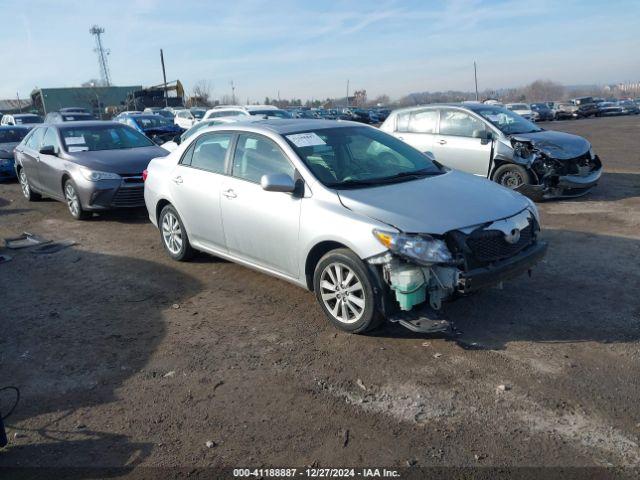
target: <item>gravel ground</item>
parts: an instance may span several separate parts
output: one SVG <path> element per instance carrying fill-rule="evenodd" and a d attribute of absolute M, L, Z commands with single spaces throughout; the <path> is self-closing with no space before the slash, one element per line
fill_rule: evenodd
<path fill-rule="evenodd" d="M 0 454 L 0 466 L 162 466 L 181 467 L 226 466 L 528 466 L 640 466 L 640 383 L 637 378 L 640 365 L 640 116 L 550 123 L 545 127 L 585 135 L 602 158 L 606 171 L 600 185 L 585 198 L 540 204 L 545 238 L 551 243 L 548 256 L 532 275 L 449 305 L 449 315 L 463 333 L 460 341 L 411 333 L 392 325 L 370 336 L 347 335 L 331 327 L 311 294 L 282 281 L 203 254 L 186 265 L 170 261 L 161 248 L 159 236 L 142 211 L 108 213 L 83 223 L 72 220 L 63 204 L 52 201 L 26 202 L 17 184 L 0 184 L 0 239 L 28 231 L 56 240 L 74 239 L 78 245 L 50 256 L 4 250 L 15 258 L 0 266 L 0 385 L 19 385 L 23 399 L 7 423 L 11 446 Z M 4 393 L 1 404 L 5 411 L 11 399 Z"/>

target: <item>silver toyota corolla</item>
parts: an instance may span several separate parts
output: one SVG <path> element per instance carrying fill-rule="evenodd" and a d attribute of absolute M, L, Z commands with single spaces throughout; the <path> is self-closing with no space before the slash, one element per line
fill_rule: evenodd
<path fill-rule="evenodd" d="M 191 137 L 165 158 L 152 160 L 145 174 L 145 200 L 151 221 L 159 228 L 165 250 L 175 260 L 187 260 L 196 249 L 246 265 L 313 291 L 328 318 L 341 329 L 358 333 L 374 329 L 385 318 L 417 331 L 435 331 L 448 326 L 439 311 L 444 300 L 456 298 L 530 270 L 545 255 L 547 244 L 538 240 L 539 218 L 534 203 L 522 195 L 484 179 L 443 167 L 425 154 L 390 135 L 369 126 L 349 122 L 318 120 L 266 120 L 252 123 L 238 123 L 208 128 Z"/>

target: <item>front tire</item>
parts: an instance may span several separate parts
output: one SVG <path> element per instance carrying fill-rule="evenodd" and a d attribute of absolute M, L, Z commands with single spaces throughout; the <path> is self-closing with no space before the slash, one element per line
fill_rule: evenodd
<path fill-rule="evenodd" d="M 194 251 L 190 244 L 186 230 L 175 208 L 171 205 L 166 205 L 161 211 L 158 222 L 162 243 L 165 250 L 171 258 L 177 261 L 187 261 L 193 256 Z"/>
<path fill-rule="evenodd" d="M 72 217 L 77 220 L 85 220 L 91 217 L 92 213 L 87 211 L 83 209 L 77 190 L 74 184 L 71 180 L 67 180 L 64 185 L 64 194 L 66 203 L 69 211 Z"/>
<path fill-rule="evenodd" d="M 494 173 L 492 179 L 497 183 L 503 186 L 514 190 L 524 185 L 530 184 L 531 180 L 529 172 L 522 166 L 514 164 L 506 164 L 497 168 Z"/>
<path fill-rule="evenodd" d="M 348 249 L 336 249 L 325 254 L 318 263 L 314 272 L 314 290 L 318 301 L 325 314 L 334 325 L 342 330 L 352 333 L 362 333 L 370 331 L 378 327 L 383 319 L 382 315 L 377 311 L 372 282 L 368 271 L 361 259 Z"/>
<path fill-rule="evenodd" d="M 24 196 L 28 201 L 36 201 L 41 199 L 41 195 L 37 193 L 32 190 L 24 168 L 20 168 L 18 175 L 18 179 L 21 186 L 21 189 Z"/>

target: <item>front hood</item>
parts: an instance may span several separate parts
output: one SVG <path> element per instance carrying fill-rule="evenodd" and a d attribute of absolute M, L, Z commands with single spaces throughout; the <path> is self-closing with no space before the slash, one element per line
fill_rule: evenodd
<path fill-rule="evenodd" d="M 528 206 L 528 201 L 524 196 L 488 180 L 458 171 L 452 170 L 443 174 L 418 180 L 367 188 L 337 191 L 343 205 L 353 211 L 393 226 L 404 232 L 415 233 L 443 234 L 449 231 L 509 217 L 521 211 Z"/>
<path fill-rule="evenodd" d="M 552 158 L 561 160 L 570 159 L 583 155 L 588 152 L 591 147 L 590 143 L 582 137 L 562 132 L 542 130 L 544 131 L 530 133 L 518 134 L 511 137 L 513 139 L 522 139 L 531 142 L 532 146 L 546 154 Z"/>
<path fill-rule="evenodd" d="M 148 165 L 151 159 L 158 157 L 163 157 L 167 155 L 167 151 L 157 146 L 144 147 L 127 149 L 119 149 L 98 151 L 76 152 L 66 155 L 76 163 L 93 170 L 121 174 L 140 174 Z"/>

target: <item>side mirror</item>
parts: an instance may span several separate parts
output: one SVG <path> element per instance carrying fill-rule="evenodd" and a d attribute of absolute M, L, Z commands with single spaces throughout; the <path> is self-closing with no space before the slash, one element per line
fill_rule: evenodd
<path fill-rule="evenodd" d="M 180 145 L 182 140 L 181 138 L 181 134 L 177 134 L 179 135 L 174 136 L 173 141 L 174 142 L 178 145 Z"/>
<path fill-rule="evenodd" d="M 296 189 L 296 185 L 295 182 L 289 175 L 280 173 L 274 174 L 266 174 L 261 177 L 261 185 L 264 191 L 293 193 Z"/>
<path fill-rule="evenodd" d="M 480 138 L 481 142 L 482 145 L 487 144 L 491 141 L 493 140 L 493 134 L 491 131 L 487 130 L 477 130 L 473 132 L 473 136 L 476 138 Z"/>
<path fill-rule="evenodd" d="M 47 155 L 57 155 L 56 148 L 52 145 L 48 145 L 46 146 L 42 146 L 39 151 L 40 154 Z"/>

